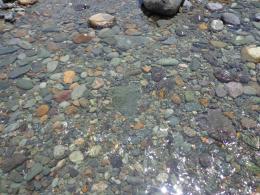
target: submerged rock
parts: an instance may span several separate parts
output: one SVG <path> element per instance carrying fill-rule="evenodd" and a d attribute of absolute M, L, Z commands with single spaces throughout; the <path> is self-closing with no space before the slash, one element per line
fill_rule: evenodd
<path fill-rule="evenodd" d="M 99 13 L 94 15 L 89 18 L 89 23 L 92 27 L 97 28 L 105 28 L 112 27 L 115 23 L 115 17 L 109 14 L 103 13 Z"/>
<path fill-rule="evenodd" d="M 143 4 L 146 9 L 151 12 L 157 14 L 167 16 L 172 16 L 176 14 L 179 10 L 180 7 L 184 1 L 182 0 L 143 0 Z"/>

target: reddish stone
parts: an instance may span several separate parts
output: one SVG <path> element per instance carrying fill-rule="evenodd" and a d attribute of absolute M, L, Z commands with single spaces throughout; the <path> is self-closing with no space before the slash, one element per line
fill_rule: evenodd
<path fill-rule="evenodd" d="M 93 37 L 90 36 L 86 34 L 77 34 L 73 36 L 72 39 L 74 43 L 78 44 L 82 43 L 86 43 L 90 41 L 90 39 L 91 41 Z"/>
<path fill-rule="evenodd" d="M 69 100 L 71 95 L 71 91 L 69 90 L 63 90 L 65 91 L 58 92 L 58 93 L 54 95 L 54 100 L 58 102 L 58 103 Z"/>

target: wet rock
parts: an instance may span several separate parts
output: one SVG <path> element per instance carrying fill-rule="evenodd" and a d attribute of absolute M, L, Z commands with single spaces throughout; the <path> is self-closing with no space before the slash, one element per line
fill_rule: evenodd
<path fill-rule="evenodd" d="M 77 164 L 81 163 L 84 159 L 84 157 L 81 151 L 75 151 L 73 152 L 69 155 L 69 157 L 70 161 Z"/>
<path fill-rule="evenodd" d="M 219 85 L 215 90 L 217 96 L 220 97 L 225 97 L 227 95 L 227 91 L 226 91 L 224 86 Z"/>
<path fill-rule="evenodd" d="M 203 168 L 207 168 L 211 166 L 211 156 L 210 155 L 206 153 L 201 153 L 203 154 L 200 154 L 199 158 L 199 162 L 200 164 Z"/>
<path fill-rule="evenodd" d="M 159 67 L 153 67 L 151 70 L 151 77 L 153 81 L 158 82 L 162 80 L 166 75 L 166 72 L 164 71 L 165 70 Z"/>
<path fill-rule="evenodd" d="M 10 86 L 9 82 L 6 80 L 0 80 L 0 90 L 5 90 L 9 88 Z"/>
<path fill-rule="evenodd" d="M 223 9 L 223 5 L 221 3 L 215 2 L 217 3 L 213 2 L 209 2 L 206 6 L 208 10 L 209 9 L 211 11 L 218 11 Z"/>
<path fill-rule="evenodd" d="M 32 5 L 36 3 L 37 2 L 39 1 L 37 0 L 18 0 L 18 3 L 25 6 L 30 5 Z"/>
<path fill-rule="evenodd" d="M 256 128 L 257 124 L 258 123 L 254 120 L 250 118 L 244 117 L 241 119 L 241 123 L 242 127 L 247 129 L 250 128 L 248 129 L 252 128 Z"/>
<path fill-rule="evenodd" d="M 95 157 L 99 156 L 102 150 L 102 147 L 100 145 L 96 145 L 91 147 L 90 148 L 88 151 L 88 155 L 91 157 Z"/>
<path fill-rule="evenodd" d="M 84 93 L 87 89 L 85 85 L 81 85 L 77 87 L 73 89 L 73 90 L 71 94 L 71 99 L 74 100 L 81 98 L 84 94 Z"/>
<path fill-rule="evenodd" d="M 136 113 L 137 109 L 138 101 L 140 97 L 140 93 L 139 89 L 135 86 L 120 86 L 112 89 L 112 104 L 115 109 L 123 114 L 128 115 L 132 115 Z"/>
<path fill-rule="evenodd" d="M 9 77 L 10 79 L 14 79 L 22 75 L 23 75 L 28 72 L 31 68 L 31 66 L 29 65 L 25 66 L 16 68 L 12 71 L 10 72 Z"/>
<path fill-rule="evenodd" d="M 70 71 L 65 71 L 64 74 L 63 79 L 64 83 L 69 84 L 73 83 L 74 79 L 75 79 L 76 75 L 75 71 L 69 70 Z"/>
<path fill-rule="evenodd" d="M 96 78 L 92 84 L 91 86 L 93 90 L 94 88 L 95 90 L 99 89 L 103 87 L 105 83 L 103 79 L 99 78 Z"/>
<path fill-rule="evenodd" d="M 121 168 L 123 165 L 122 157 L 119 155 L 113 155 L 113 157 L 112 155 L 110 159 L 112 167 L 115 168 Z"/>
<path fill-rule="evenodd" d="M 16 47 L 1 47 L 0 45 L 0 55 L 11 54 L 17 51 L 19 49 Z"/>
<path fill-rule="evenodd" d="M 23 154 L 14 154 L 12 157 L 4 160 L 1 165 L 1 168 L 4 173 L 9 172 L 17 167 L 23 163 L 27 160 L 26 156 Z"/>
<path fill-rule="evenodd" d="M 177 59 L 173 58 L 164 58 L 159 60 L 158 59 L 157 64 L 164 66 L 175 66 L 179 64 L 179 61 Z"/>
<path fill-rule="evenodd" d="M 169 123 L 169 124 L 171 127 L 175 127 L 179 124 L 180 120 L 178 117 L 173 116 L 168 119 Z"/>
<path fill-rule="evenodd" d="M 105 191 L 108 187 L 108 186 L 104 181 L 100 181 L 98 182 L 93 184 L 91 188 L 91 191 L 96 192 L 100 192 L 100 193 Z"/>
<path fill-rule="evenodd" d="M 37 116 L 40 117 L 41 117 L 47 114 L 49 110 L 49 106 L 45 104 L 40 106 L 39 106 L 36 111 Z"/>
<path fill-rule="evenodd" d="M 58 61 L 51 61 L 47 63 L 47 72 L 54 72 L 56 69 L 58 65 Z"/>
<path fill-rule="evenodd" d="M 234 98 L 236 98 L 241 95 L 243 94 L 243 87 L 241 83 L 235 82 L 230 82 L 226 84 L 227 89 L 230 96 Z"/>
<path fill-rule="evenodd" d="M 20 79 L 16 81 L 16 86 L 21 89 L 28 90 L 32 89 L 34 86 L 33 81 L 29 79 Z"/>
<path fill-rule="evenodd" d="M 39 163 L 35 163 L 32 167 L 28 172 L 26 176 L 25 175 L 25 180 L 28 181 L 32 180 L 34 177 L 42 172 L 44 167 Z"/>
<path fill-rule="evenodd" d="M 144 179 L 143 179 L 139 177 L 134 176 L 130 176 L 128 175 L 126 179 L 127 183 L 129 183 L 131 185 L 140 185 L 144 183 Z"/>
<path fill-rule="evenodd" d="M 89 19 L 89 23 L 92 27 L 97 28 L 107 28 L 112 27 L 115 23 L 115 19 L 116 21 L 115 17 L 109 14 L 103 13 L 97 13 L 99 14 L 92 15 Z"/>
<path fill-rule="evenodd" d="M 14 63 L 16 59 L 16 57 L 12 56 L 14 57 L 11 57 L 0 59 L 0 68 Z"/>
<path fill-rule="evenodd" d="M 76 177 L 79 173 L 79 171 L 72 167 L 69 167 L 69 171 L 68 169 L 70 175 L 72 178 Z"/>
<path fill-rule="evenodd" d="M 236 132 L 234 126 L 233 126 L 231 121 L 226 117 L 224 115 L 219 109 L 211 109 L 207 112 L 209 113 L 205 116 L 198 117 L 197 120 L 199 125 L 203 130 L 207 131 L 210 136 L 215 139 L 219 141 L 226 141 L 234 139 L 236 136 Z"/>
<path fill-rule="evenodd" d="M 64 156 L 65 152 L 67 149 L 68 148 L 62 145 L 57 145 L 56 147 L 55 145 L 53 152 L 54 158 L 59 159 Z"/>
<path fill-rule="evenodd" d="M 252 46 L 248 46 L 244 47 L 241 51 L 241 55 L 244 60 L 257 63 L 260 63 L 260 47 Z"/>
<path fill-rule="evenodd" d="M 12 171 L 10 175 L 10 179 L 16 183 L 21 183 L 24 179 L 22 175 L 16 171 Z"/>
<path fill-rule="evenodd" d="M 214 71 L 214 75 L 219 81 L 227 83 L 225 82 L 229 82 L 233 80 L 234 78 L 234 77 L 228 70 L 222 69 L 217 69 L 215 70 Z"/>
<path fill-rule="evenodd" d="M 238 16 L 232 13 L 223 13 L 221 17 L 221 18 L 225 24 L 238 25 L 240 25 L 240 20 Z"/>
<path fill-rule="evenodd" d="M 224 25 L 222 21 L 220 20 L 212 20 L 210 24 L 211 29 L 214 31 L 222 31 L 224 29 Z"/>
<path fill-rule="evenodd" d="M 175 15 L 178 11 L 180 7 L 183 2 L 183 0 L 170 0 L 166 1 L 158 0 L 143 0 L 143 4 L 146 9 L 155 14 L 170 16 L 171 16 Z"/>
<path fill-rule="evenodd" d="M 86 43 L 92 40 L 93 38 L 93 37 L 86 34 L 75 34 L 72 38 L 73 42 L 77 44 Z"/>

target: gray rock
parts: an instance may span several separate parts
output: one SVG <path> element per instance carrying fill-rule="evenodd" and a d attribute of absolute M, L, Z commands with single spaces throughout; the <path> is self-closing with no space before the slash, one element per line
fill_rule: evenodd
<path fill-rule="evenodd" d="M 25 66 L 16 68 L 11 72 L 10 71 L 9 77 L 10 79 L 14 79 L 28 72 L 31 68 L 31 66 L 29 65 Z"/>
<path fill-rule="evenodd" d="M 167 40 L 162 41 L 162 44 L 166 45 L 170 45 L 178 43 L 177 42 L 177 40 L 175 36 L 173 36 L 166 39 Z"/>
<path fill-rule="evenodd" d="M 217 19 L 216 20 L 212 20 L 212 22 L 210 24 L 211 29 L 214 31 L 222 31 L 224 27 L 224 25 L 222 21 Z"/>
<path fill-rule="evenodd" d="M 84 93 L 87 89 L 85 85 L 81 85 L 79 86 L 74 89 L 73 90 L 71 94 L 71 99 L 74 100 L 78 99 L 82 97 Z"/>
<path fill-rule="evenodd" d="M 67 149 L 68 148 L 62 145 L 56 145 L 54 148 L 53 152 L 54 158 L 58 159 L 64 156 L 65 152 Z"/>
<path fill-rule="evenodd" d="M 142 185 L 140 184 L 144 183 L 144 179 L 143 179 L 139 177 L 131 176 L 127 176 L 126 180 L 128 184 L 129 183 L 131 185 Z"/>
<path fill-rule="evenodd" d="M 234 98 L 235 98 L 243 94 L 244 91 L 243 88 L 242 84 L 237 82 L 230 82 L 226 84 L 226 87 L 230 96 Z"/>
<path fill-rule="evenodd" d="M 18 81 L 17 79 L 16 86 L 19 87 L 21 89 L 28 90 L 32 89 L 34 86 L 33 81 L 29 79 L 19 79 Z"/>
<path fill-rule="evenodd" d="M 217 3 L 213 2 L 209 2 L 206 7 L 208 8 L 206 9 L 209 9 L 211 11 L 218 11 L 223 9 L 223 5 L 221 3 L 215 2 Z"/>
<path fill-rule="evenodd" d="M 238 16 L 232 13 L 223 13 L 221 17 L 221 18 L 225 24 L 238 25 L 240 25 L 240 20 Z"/>
<path fill-rule="evenodd" d="M 16 183 L 21 183 L 23 180 L 24 179 L 22 175 L 16 171 L 12 171 L 10 175 L 10 179 Z"/>
<path fill-rule="evenodd" d="M 138 100 L 140 99 L 140 93 L 139 89 L 135 86 L 118 86 L 120 87 L 116 87 L 111 90 L 112 96 L 112 104 L 115 109 L 123 114 L 128 115 L 132 115 L 136 113 L 137 109 Z"/>
<path fill-rule="evenodd" d="M 16 56 L 11 56 L 7 58 L 0 59 L 0 68 L 5 66 L 8 65 L 9 65 L 15 62 L 16 58 Z"/>
<path fill-rule="evenodd" d="M 50 72 L 51 72 L 55 71 L 58 65 L 58 61 L 51 61 L 47 63 L 47 71 Z"/>
<path fill-rule="evenodd" d="M 1 168 L 4 173 L 9 172 L 17 167 L 26 161 L 27 158 L 26 157 L 24 154 L 14 154 L 12 157 L 4 160 L 1 165 Z"/>
<path fill-rule="evenodd" d="M 177 59 L 173 58 L 163 58 L 159 60 L 158 59 L 157 64 L 158 64 L 162 66 L 175 66 L 179 64 L 179 61 Z"/>
<path fill-rule="evenodd" d="M 23 49 L 28 50 L 32 49 L 33 48 L 32 44 L 31 44 L 28 42 L 23 40 L 19 40 L 17 44 L 17 45 Z"/>
<path fill-rule="evenodd" d="M 10 54 L 13 53 L 19 49 L 16 47 L 0 47 L 0 55 Z"/>
<path fill-rule="evenodd" d="M 173 116 L 168 119 L 169 121 L 169 125 L 172 127 L 174 127 L 178 125 L 180 121 L 181 120 L 177 117 Z"/>
<path fill-rule="evenodd" d="M 226 91 L 224 86 L 218 86 L 215 90 L 216 95 L 219 97 L 225 97 L 227 95 L 227 91 Z"/>
<path fill-rule="evenodd" d="M 144 7 L 151 12 L 155 14 L 170 16 L 171 16 L 175 15 L 178 11 L 181 5 L 184 1 L 182 0 L 143 0 Z"/>
<path fill-rule="evenodd" d="M 28 181 L 32 180 L 35 176 L 42 172 L 44 167 L 41 165 L 43 164 L 37 163 L 36 162 L 28 172 L 26 176 L 25 175 L 25 180 Z"/>

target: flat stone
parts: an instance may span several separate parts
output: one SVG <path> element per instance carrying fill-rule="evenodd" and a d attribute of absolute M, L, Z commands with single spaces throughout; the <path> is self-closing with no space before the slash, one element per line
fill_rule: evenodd
<path fill-rule="evenodd" d="M 28 72 L 31 68 L 31 66 L 29 65 L 25 66 L 16 68 L 12 71 L 10 72 L 9 77 L 10 79 L 14 79 L 19 77 L 19 76 L 23 75 Z"/>
<path fill-rule="evenodd" d="M 18 48 L 16 47 L 0 47 L 0 55 L 11 54 L 18 50 Z"/>
<path fill-rule="evenodd" d="M 11 56 L 11 57 L 0 59 L 0 68 L 14 63 L 16 59 L 16 56 Z"/>
<path fill-rule="evenodd" d="M 241 95 L 242 95 L 244 91 L 243 88 L 242 84 L 237 82 L 230 82 L 226 84 L 226 87 L 230 96 L 234 98 L 236 98 Z"/>
<path fill-rule="evenodd" d="M 1 165 L 1 168 L 4 173 L 9 172 L 17 167 L 26 161 L 27 158 L 26 157 L 24 154 L 14 154 L 12 157 L 4 160 Z"/>
<path fill-rule="evenodd" d="M 34 86 L 33 81 L 29 79 L 20 79 L 16 81 L 16 86 L 20 88 L 20 89 L 29 90 L 33 88 Z"/>
<path fill-rule="evenodd" d="M 72 41 L 77 44 L 86 43 L 93 39 L 93 37 L 86 34 L 76 34 L 72 37 Z"/>
<path fill-rule="evenodd" d="M 81 85 L 79 86 L 74 89 L 73 90 L 71 94 L 71 99 L 74 100 L 78 99 L 82 97 L 84 93 L 87 89 L 85 85 Z"/>
<path fill-rule="evenodd" d="M 42 172 L 44 167 L 41 165 L 43 164 L 37 163 L 36 162 L 28 172 L 26 176 L 25 175 L 25 179 L 26 181 L 30 181 L 36 176 Z"/>
<path fill-rule="evenodd" d="M 216 95 L 219 97 L 225 97 L 227 95 L 227 91 L 226 91 L 224 86 L 218 86 L 215 90 Z"/>
<path fill-rule="evenodd" d="M 81 151 L 75 151 L 73 152 L 69 155 L 69 157 L 70 161 L 77 164 L 81 163 L 84 159 L 84 157 Z"/>
<path fill-rule="evenodd" d="M 115 17 L 109 14 L 103 13 L 97 13 L 99 14 L 92 15 L 89 19 L 89 23 L 92 27 L 99 28 L 107 28 L 112 27 L 115 23 Z"/>
<path fill-rule="evenodd" d="M 140 93 L 139 89 L 135 86 L 118 86 L 120 87 L 116 87 L 112 88 L 111 92 L 112 96 L 112 104 L 115 109 L 123 114 L 128 115 L 133 115 L 136 113 L 137 109 L 138 100 L 140 99 Z"/>
<path fill-rule="evenodd" d="M 159 60 L 158 59 L 157 64 L 164 66 L 175 66 L 179 64 L 179 61 L 177 59 L 173 58 L 164 58 Z"/>
<path fill-rule="evenodd" d="M 58 61 L 51 61 L 47 63 L 47 72 L 54 72 L 56 69 L 58 65 Z"/>

